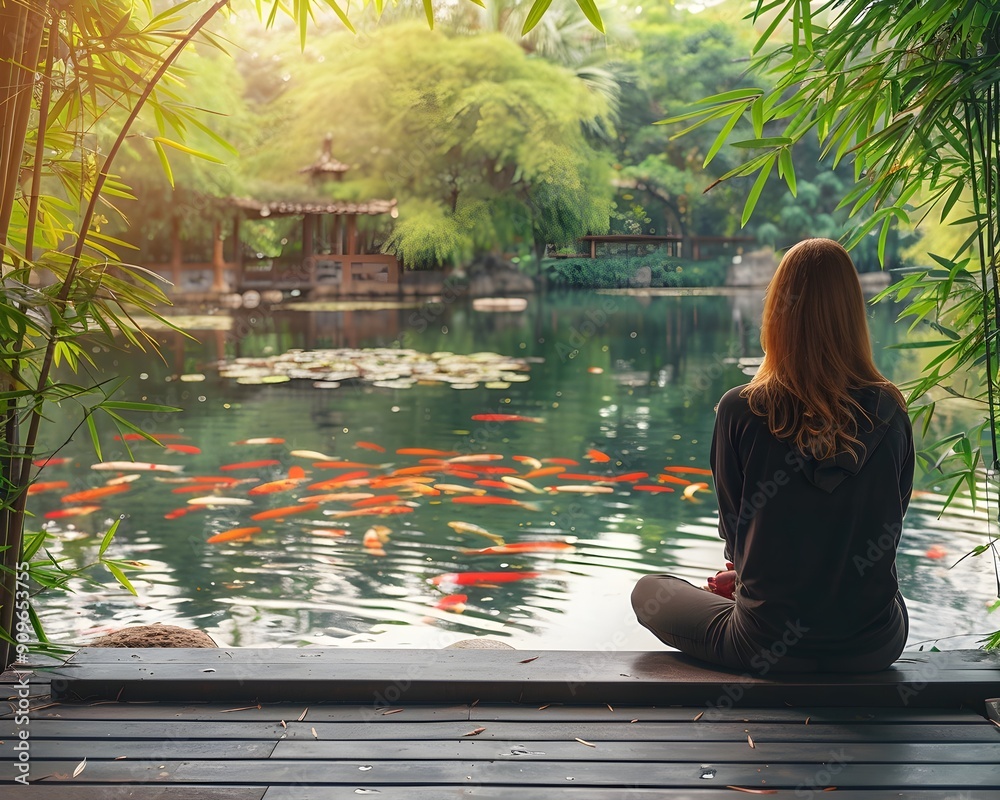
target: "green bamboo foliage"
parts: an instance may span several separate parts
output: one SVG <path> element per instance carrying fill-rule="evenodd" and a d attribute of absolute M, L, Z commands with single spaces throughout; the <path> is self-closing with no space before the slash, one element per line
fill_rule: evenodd
<path fill-rule="evenodd" d="M 910 321 L 910 331 L 930 334 L 899 347 L 937 349 L 918 379 L 905 386 L 912 419 L 927 433 L 938 403 L 959 399 L 982 405 L 982 423 L 929 445 L 920 456 L 933 479 L 950 484 L 948 503 L 963 490 L 975 501 L 984 487 L 997 499 L 998 349 L 998 270 L 1000 227 L 1000 7 L 989 0 L 942 0 L 933 3 L 891 0 L 758 0 L 749 18 L 763 30 L 753 50 L 752 71 L 775 81 L 771 89 L 741 89 L 708 97 L 693 111 L 664 120 L 663 124 L 686 123 L 677 137 L 712 120 L 726 120 L 705 162 L 717 154 L 740 120 L 749 120 L 755 136 L 728 144 L 746 150 L 747 158 L 719 179 L 757 175 L 741 216 L 745 225 L 768 179 L 776 174 L 794 195 L 796 186 L 791 150 L 809 137 L 818 137 L 823 156 L 853 160 L 856 184 L 840 203 L 857 221 L 845 244 L 850 248 L 867 236 L 877 236 L 879 257 L 883 262 L 888 233 L 895 224 L 916 224 L 930 214 L 973 231 L 956 252 L 930 255 L 932 266 L 902 270 L 901 279 L 878 297 L 909 301 L 900 318 Z M 999 560 L 993 538 L 971 554 L 993 553 L 995 566 Z M 988 639 L 987 647 L 1000 647 L 999 632 Z M 772 44 L 781 25 L 786 44 Z M 973 214 L 958 217 L 965 204 L 971 202 Z"/>

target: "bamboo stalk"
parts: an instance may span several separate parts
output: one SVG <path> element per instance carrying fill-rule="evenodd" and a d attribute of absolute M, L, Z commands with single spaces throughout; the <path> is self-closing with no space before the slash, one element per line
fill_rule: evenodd
<path fill-rule="evenodd" d="M 44 157 L 45 137 L 48 125 L 48 115 L 51 99 L 52 75 L 58 31 L 59 19 L 57 15 L 53 15 L 49 25 L 42 90 L 38 113 L 38 124 L 36 144 L 32 168 L 33 172 L 25 239 L 25 260 L 30 264 L 33 260 L 34 238 L 38 212 L 42 166 Z"/>

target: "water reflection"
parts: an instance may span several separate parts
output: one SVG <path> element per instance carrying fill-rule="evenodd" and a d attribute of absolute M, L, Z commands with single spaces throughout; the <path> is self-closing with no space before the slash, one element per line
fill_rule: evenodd
<path fill-rule="evenodd" d="M 276 459 L 280 465 L 240 473 L 253 481 L 233 491 L 284 477 L 292 464 L 315 469 L 289 452 L 305 448 L 379 465 L 381 471 L 418 462 L 394 451 L 414 447 L 503 454 L 578 460 L 585 471 L 658 473 L 669 464 L 707 467 L 714 404 L 727 389 L 748 380 L 742 367 L 759 356 L 760 292 L 710 296 L 633 296 L 618 294 L 559 294 L 533 298 L 523 313 L 480 313 L 461 298 L 394 308 L 305 311 L 257 309 L 232 313 L 193 340 L 163 332 L 164 362 L 133 352 L 99 354 L 109 373 L 131 376 L 129 396 L 184 408 L 182 413 L 153 415 L 141 422 L 151 431 L 177 434 L 203 451 L 199 454 L 164 453 L 145 443 L 133 444 L 137 458 L 185 465 L 185 475 L 218 475 L 220 466 L 252 459 Z M 77 535 L 58 544 L 57 553 L 92 560 L 102 532 L 118 514 L 126 515 L 114 547 L 116 556 L 148 565 L 135 575 L 138 603 L 110 582 L 96 589 L 80 586 L 76 597 L 52 597 L 43 614 L 51 633 L 69 639 L 133 621 L 179 622 L 204 627 L 222 643 L 236 645 L 323 644 L 440 646 L 472 634 L 502 637 L 519 647 L 644 649 L 658 646 L 633 620 L 627 597 L 636 578 L 649 571 L 668 571 L 700 583 L 723 562 L 714 502 L 683 503 L 677 494 L 650 494 L 621 488 L 612 495 L 548 495 L 538 498 L 539 510 L 453 505 L 447 497 L 418 498 L 420 509 L 385 522 L 392 532 L 383 558 L 362 547 L 361 534 L 377 517 L 342 521 L 350 534 L 338 538 L 321 532 L 341 523 L 320 512 L 272 522 L 250 540 L 209 546 L 207 537 L 247 523 L 247 512 L 237 507 L 208 508 L 168 520 L 163 516 L 185 502 L 174 486 L 145 475 L 96 514 L 60 527 Z M 534 360 L 528 381 L 500 389 L 455 390 L 443 384 L 400 390 L 361 385 L 319 391 L 303 380 L 274 386 L 242 386 L 218 376 L 217 362 L 307 348 L 397 347 L 468 354 L 486 350 Z M 937 519 L 942 496 L 928 494 L 914 500 L 898 566 L 912 613 L 912 640 L 990 629 L 984 604 L 996 591 L 988 562 L 968 560 L 951 572 L 946 566 L 983 539 L 987 514 L 964 509 Z M 471 557 L 461 549 L 483 546 L 447 526 L 456 519 L 478 524 L 513 541 L 578 538 L 575 553 Z M 916 373 L 913 351 L 885 350 L 900 334 L 893 309 L 881 305 L 870 316 L 879 365 L 895 381 Z M 444 589 L 428 580 L 443 573 L 514 569 L 540 572 L 538 578 L 503 584 Z M 56 477 L 70 480 L 71 491 L 100 484 L 84 436 L 63 450 L 76 460 Z M 545 418 L 539 425 L 476 423 L 471 416 L 495 411 Z M 447 590 L 468 595 L 462 615 L 434 608 Z M 50 441 L 71 436 L 75 420 L 55 419 Z M 31 505 L 38 515 L 59 506 L 58 497 L 37 495 Z M 105 461 L 129 458 L 124 446 L 108 437 Z M 249 447 L 233 444 L 251 437 L 283 438 L 284 444 Z M 588 465 L 583 456 L 592 447 L 610 455 L 609 465 Z M 933 561 L 924 554 L 932 544 L 943 544 L 953 557 Z M 388 450 L 382 455 L 356 448 L 358 440 L 374 441 Z M 947 643 L 970 647 L 974 636 Z"/>

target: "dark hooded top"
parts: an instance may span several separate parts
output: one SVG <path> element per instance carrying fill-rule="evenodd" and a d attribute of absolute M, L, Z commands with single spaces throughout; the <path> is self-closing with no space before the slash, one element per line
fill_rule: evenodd
<path fill-rule="evenodd" d="M 790 624 L 806 631 L 794 650 L 795 655 L 818 658 L 841 651 L 846 644 L 859 651 L 878 648 L 897 611 L 895 600 L 898 591 L 895 556 L 912 487 L 914 455 L 910 418 L 888 391 L 873 386 L 849 390 L 866 412 L 857 414 L 858 434 L 864 449 L 858 462 L 848 453 L 821 461 L 803 455 L 791 440 L 778 440 L 769 430 L 766 417 L 756 416 L 740 393 L 745 385 L 731 389 L 719 401 L 711 451 L 711 463 L 719 504 L 719 529 L 728 561 L 734 562 L 738 577 L 735 616 L 742 629 L 762 647 L 778 639 Z"/>

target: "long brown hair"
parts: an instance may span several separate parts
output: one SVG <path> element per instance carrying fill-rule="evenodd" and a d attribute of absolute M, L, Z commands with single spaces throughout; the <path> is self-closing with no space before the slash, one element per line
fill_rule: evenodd
<path fill-rule="evenodd" d="M 853 445 L 858 443 L 856 410 L 862 408 L 847 390 L 869 386 L 885 387 L 905 411 L 905 401 L 898 389 L 879 372 L 873 361 L 864 298 L 854 264 L 846 250 L 834 240 L 817 238 L 801 241 L 785 253 L 766 291 L 760 340 L 765 354 L 759 370 L 742 393 L 754 414 L 767 418 L 769 429 L 778 439 L 791 439 L 801 452 L 821 460 L 843 452 L 859 457 Z"/>

